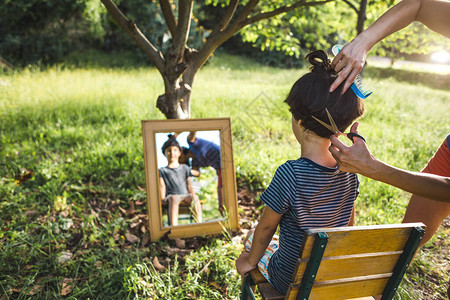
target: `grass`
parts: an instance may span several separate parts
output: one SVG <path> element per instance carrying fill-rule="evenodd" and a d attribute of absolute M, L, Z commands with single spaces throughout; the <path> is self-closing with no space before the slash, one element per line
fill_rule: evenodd
<path fill-rule="evenodd" d="M 162 80 L 154 68 L 142 66 L 130 67 L 120 64 L 120 56 L 99 59 L 96 53 L 89 53 L 85 56 L 71 56 L 66 63 L 43 70 L 29 69 L 0 75 L 0 292 L 4 299 L 25 299 L 31 297 L 54 299 L 64 296 L 72 299 L 87 298 L 125 299 L 150 298 L 179 299 L 183 298 L 210 299 L 237 298 L 240 281 L 234 269 L 234 261 L 240 251 L 239 237 L 233 238 L 227 234 L 193 240 L 187 249 L 178 250 L 171 240 L 149 243 L 146 229 L 145 184 L 140 119 L 164 119 L 155 106 L 157 96 L 163 92 Z M 192 100 L 192 118 L 232 117 L 236 173 L 239 186 L 260 190 L 268 185 L 277 166 L 286 160 L 298 157 L 300 150 L 291 132 L 289 111 L 282 102 L 293 82 L 308 70 L 281 69 L 262 66 L 248 59 L 221 54 L 214 57 L 195 79 Z M 373 154 L 388 163 L 398 167 L 416 171 L 421 169 L 450 130 L 448 121 L 449 99 L 448 89 L 439 88 L 427 81 L 409 83 L 403 70 L 398 81 L 396 72 L 386 73 L 374 68 L 373 75 L 365 81 L 375 93 L 366 101 L 366 114 L 360 121 L 360 132 L 366 139 Z M 420 251 L 402 283 L 397 299 L 443 299 L 449 278 L 444 269 L 449 257 L 448 228 L 441 227 L 433 239 Z M 357 224 L 400 223 L 410 195 L 390 186 L 361 177 L 360 195 L 357 201 Z M 155 256 L 163 267 L 156 270 Z"/>

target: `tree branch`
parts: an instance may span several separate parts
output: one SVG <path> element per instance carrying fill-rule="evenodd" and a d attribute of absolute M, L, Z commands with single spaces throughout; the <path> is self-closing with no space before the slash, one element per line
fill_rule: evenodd
<path fill-rule="evenodd" d="M 0 66 L 4 66 L 6 69 L 11 70 L 13 69 L 13 65 L 2 57 L 0 55 Z"/>
<path fill-rule="evenodd" d="M 303 0 L 289 6 L 283 6 L 269 12 L 261 13 L 246 19 L 244 26 L 257 22 L 261 20 L 270 18 L 277 15 L 291 11 L 299 7 L 306 7 L 320 5 L 330 2 L 335 0 L 328 0 L 313 2 L 306 2 L 306 0 Z"/>
<path fill-rule="evenodd" d="M 235 23 L 234 21 L 233 25 L 236 25 L 240 23 L 246 19 L 254 9 L 259 2 L 261 0 L 250 0 L 244 7 L 240 13 L 237 17 Z M 242 28 L 241 26 L 240 28 Z"/>
<path fill-rule="evenodd" d="M 222 31 L 228 25 L 232 18 L 238 6 L 239 2 L 239 0 L 231 0 L 225 12 L 225 13 L 220 21 L 217 25 L 214 31 Z"/>
<path fill-rule="evenodd" d="M 183 55 L 185 49 L 190 27 L 192 12 L 193 4 L 193 0 L 179 0 L 178 7 L 178 24 L 176 30 L 175 35 L 173 35 L 172 49 L 177 58 L 182 59 Z"/>
<path fill-rule="evenodd" d="M 177 25 L 177 24 L 171 5 L 168 0 L 159 0 L 159 1 L 163 14 L 172 37 L 174 37 L 176 31 Z"/>
<path fill-rule="evenodd" d="M 154 64 L 161 74 L 163 74 L 164 70 L 165 63 L 164 58 L 160 52 L 156 48 L 145 36 L 139 29 L 133 21 L 129 20 L 111 0 L 100 0 L 104 5 L 108 11 L 121 28 L 138 44 L 144 52 Z"/>
<path fill-rule="evenodd" d="M 354 4 L 347 0 L 341 0 L 345 3 L 358 14 L 359 12 L 359 11 Z"/>

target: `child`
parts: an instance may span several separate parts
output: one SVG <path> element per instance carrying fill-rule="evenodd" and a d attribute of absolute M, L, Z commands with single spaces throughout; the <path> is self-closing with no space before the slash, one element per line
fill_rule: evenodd
<path fill-rule="evenodd" d="M 359 184 L 356 174 L 340 172 L 335 161 L 328 150 L 330 143 L 329 136 L 334 134 L 311 117 L 314 116 L 329 124 L 325 108 L 330 112 L 338 128 L 342 133 L 357 118 L 363 114 L 363 103 L 350 89 L 341 96 L 342 87 L 332 93 L 327 92 L 338 75 L 333 70 L 325 52 L 320 50 L 312 52 L 306 57 L 312 65 L 311 72 L 300 78 L 293 86 L 285 102 L 289 105 L 292 116 L 292 130 L 301 147 L 301 157 L 296 160 L 287 161 L 278 168 L 269 186 L 262 194 L 260 198 L 267 205 L 259 223 L 254 230 L 250 231 L 245 242 L 246 251 L 241 254 L 236 262 L 238 273 L 242 276 L 257 267 L 273 286 L 282 293 L 286 295 L 295 268 L 305 230 L 310 228 L 347 226 L 350 222 Z M 280 224 L 279 237 L 273 235 Z"/>
<path fill-rule="evenodd" d="M 200 202 L 192 187 L 190 179 L 190 171 L 188 166 L 184 164 L 180 164 L 178 160 L 181 155 L 181 148 L 179 144 L 173 136 L 169 134 L 169 139 L 162 145 L 162 150 L 168 161 L 168 166 L 159 169 L 160 185 L 160 190 L 161 200 L 163 204 L 168 204 L 169 208 L 169 224 L 172 226 L 178 225 L 179 205 L 182 203 L 193 206 L 193 214 L 196 222 L 202 222 L 202 211 Z"/>

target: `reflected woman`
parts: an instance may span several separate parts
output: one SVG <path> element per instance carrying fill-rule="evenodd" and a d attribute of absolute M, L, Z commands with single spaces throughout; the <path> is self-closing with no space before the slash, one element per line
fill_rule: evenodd
<path fill-rule="evenodd" d="M 184 164 L 180 164 L 179 161 L 182 151 L 181 147 L 174 136 L 170 135 L 167 141 L 163 144 L 162 149 L 163 154 L 167 157 L 168 165 L 159 169 L 161 199 L 163 205 L 168 205 L 169 209 L 169 225 L 173 226 L 178 225 L 179 206 L 184 204 L 192 207 L 193 214 L 195 222 L 202 222 L 202 210 L 200 201 L 195 193 L 190 180 L 191 173 L 188 166 Z"/>
<path fill-rule="evenodd" d="M 211 167 L 215 169 L 218 178 L 217 191 L 219 206 L 219 211 L 223 217 L 224 212 L 223 191 L 222 180 L 221 163 L 220 146 L 210 141 L 196 137 L 196 131 L 191 131 L 187 138 L 188 148 L 183 147 L 183 153 L 180 158 L 179 162 L 187 165 L 189 158 L 192 158 L 192 163 L 191 174 L 196 177 L 200 176 L 199 168 Z"/>

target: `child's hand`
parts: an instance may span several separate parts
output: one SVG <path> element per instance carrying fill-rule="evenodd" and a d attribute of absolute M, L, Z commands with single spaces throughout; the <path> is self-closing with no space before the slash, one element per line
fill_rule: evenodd
<path fill-rule="evenodd" d="M 247 252 L 242 252 L 236 261 L 236 267 L 239 274 L 244 277 L 245 275 L 246 277 L 247 273 L 256 268 L 256 265 L 253 265 L 248 262 L 249 253 Z"/>

